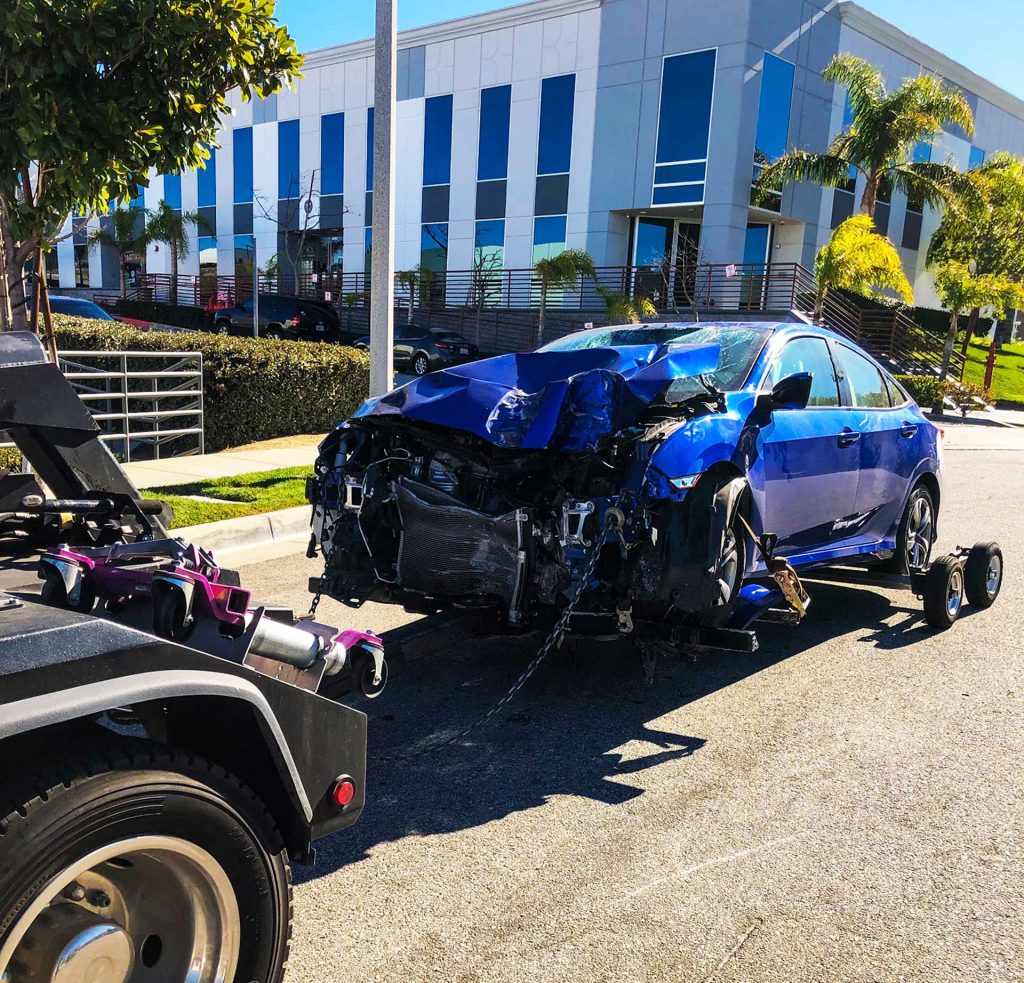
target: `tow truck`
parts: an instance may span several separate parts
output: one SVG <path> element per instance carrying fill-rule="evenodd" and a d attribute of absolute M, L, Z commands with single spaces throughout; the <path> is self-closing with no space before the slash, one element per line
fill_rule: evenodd
<path fill-rule="evenodd" d="M 175 550 L 162 503 L 144 500 L 100 439 L 98 425 L 33 334 L 0 334 L 0 423 L 32 467 L 32 473 L 0 472 L 0 516 L 9 537 L 0 579 L 0 764 L 0 979 L 5 983 L 92 981 L 278 982 L 283 975 L 290 937 L 292 863 L 313 864 L 315 840 L 357 822 L 365 801 L 366 716 L 316 692 L 326 671 L 343 670 L 330 683 L 334 695 L 346 673 L 355 687 L 367 663 L 355 670 L 338 633 L 290 623 L 270 606 L 235 604 L 230 628 L 197 610 L 193 632 L 175 593 L 198 576 L 195 551 L 178 550 L 166 565 L 160 550 Z M 80 555 L 128 566 L 138 584 L 164 576 L 166 608 L 154 619 L 151 597 L 84 600 L 73 580 Z M 40 565 L 37 546 L 46 539 L 51 547 L 48 564 Z M 216 570 L 212 581 L 231 586 L 229 572 Z M 52 579 L 70 572 L 70 594 Z M 50 588 L 46 604 L 40 594 L 39 575 Z"/>

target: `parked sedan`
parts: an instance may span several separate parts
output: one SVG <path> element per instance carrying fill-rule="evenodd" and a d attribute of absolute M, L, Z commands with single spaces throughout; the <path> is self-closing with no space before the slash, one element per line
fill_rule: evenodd
<path fill-rule="evenodd" d="M 643 631 L 729 624 L 745 581 L 766 576 L 765 560 L 747 529 L 768 535 L 795 568 L 834 563 L 883 563 L 898 571 L 922 570 L 930 559 L 941 495 L 939 432 L 897 382 L 865 352 L 838 334 L 801 324 L 710 323 L 611 327 L 575 333 L 528 354 L 508 355 L 444 369 L 366 403 L 321 444 L 314 498 L 314 529 L 330 562 L 323 583 L 336 598 L 356 604 L 370 597 L 429 612 L 449 606 L 492 605 L 506 623 L 523 626 L 547 611 L 551 617 L 582 589 L 581 609 Z"/>
<path fill-rule="evenodd" d="M 437 369 L 461 364 L 477 358 L 479 354 L 478 348 L 462 335 L 443 328 L 433 328 L 412 324 L 396 325 L 394 332 L 394 361 L 397 368 L 407 369 L 417 376 L 422 376 Z M 355 341 L 355 347 L 369 351 L 370 336 L 363 336 Z"/>
<path fill-rule="evenodd" d="M 119 320 L 89 299 L 59 295 L 50 295 L 48 299 L 52 313 L 70 315 L 78 317 L 109 321 Z"/>
<path fill-rule="evenodd" d="M 259 297 L 259 337 L 271 339 L 330 341 L 338 341 L 340 336 L 340 320 L 332 305 L 304 298 L 262 293 Z M 219 334 L 251 337 L 253 326 L 253 298 L 249 297 L 235 306 L 216 309 L 213 313 L 213 330 Z"/>

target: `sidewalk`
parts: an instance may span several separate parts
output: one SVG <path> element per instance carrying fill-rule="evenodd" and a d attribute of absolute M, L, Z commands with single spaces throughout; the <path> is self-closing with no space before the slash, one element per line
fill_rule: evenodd
<path fill-rule="evenodd" d="M 122 466 L 137 488 L 143 489 L 167 485 L 190 483 L 199 480 L 295 467 L 312 466 L 317 456 L 317 444 L 311 442 L 308 446 L 248 449 L 210 454 L 178 457 L 127 464 Z"/>

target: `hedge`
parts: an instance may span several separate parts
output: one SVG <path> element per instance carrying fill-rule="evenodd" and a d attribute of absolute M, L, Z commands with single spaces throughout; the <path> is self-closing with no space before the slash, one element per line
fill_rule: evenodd
<path fill-rule="evenodd" d="M 58 349 L 109 351 L 191 351 L 202 352 L 206 451 L 212 452 L 254 441 L 298 434 L 325 432 L 352 413 L 367 396 L 369 383 L 369 356 L 354 349 L 329 344 L 232 337 L 190 332 L 147 332 L 129 326 L 59 315 L 54 317 Z"/>
<path fill-rule="evenodd" d="M 207 316 L 202 308 L 177 305 L 173 304 L 126 299 L 119 299 L 114 306 L 114 313 L 134 319 L 201 330 L 207 328 Z"/>
<path fill-rule="evenodd" d="M 943 388 L 943 383 L 937 378 L 932 376 L 912 375 L 897 375 L 895 377 L 899 384 L 912 396 L 919 406 L 929 409 L 934 406 Z"/>

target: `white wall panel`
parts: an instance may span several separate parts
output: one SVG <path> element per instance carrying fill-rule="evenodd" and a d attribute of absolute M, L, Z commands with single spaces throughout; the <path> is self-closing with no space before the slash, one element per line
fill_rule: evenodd
<path fill-rule="evenodd" d="M 472 35 L 456 39 L 455 43 L 454 64 L 454 90 L 458 92 L 464 90 L 479 90 L 481 82 L 482 35 Z"/>
<path fill-rule="evenodd" d="M 542 56 L 543 22 L 535 22 L 517 26 L 514 30 L 513 77 L 514 81 L 537 77 L 542 74 Z"/>
<path fill-rule="evenodd" d="M 454 90 L 455 62 L 455 40 L 451 40 L 426 45 L 425 58 L 424 95 L 428 97 L 450 93 Z"/>
<path fill-rule="evenodd" d="M 513 28 L 506 28 L 501 30 L 484 33 L 481 37 L 481 68 L 480 83 L 482 87 L 487 87 L 509 83 L 512 79 L 513 65 L 513 56 L 515 44 L 515 33 Z"/>

